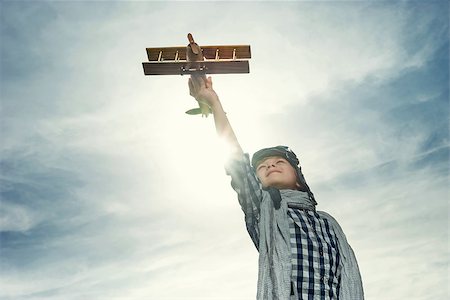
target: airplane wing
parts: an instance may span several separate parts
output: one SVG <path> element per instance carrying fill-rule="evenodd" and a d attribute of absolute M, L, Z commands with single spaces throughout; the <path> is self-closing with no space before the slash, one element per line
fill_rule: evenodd
<path fill-rule="evenodd" d="M 244 73 L 249 73 L 249 62 L 245 60 L 240 61 L 236 60 L 232 60 L 228 61 L 213 61 L 191 62 L 182 61 L 174 62 L 144 62 L 143 65 L 145 75 L 182 75 L 199 73 L 206 74 L 221 74 Z"/>
<path fill-rule="evenodd" d="M 206 46 L 202 47 L 205 60 L 203 61 L 188 62 L 186 59 L 186 47 L 172 47 L 146 48 L 149 62 L 143 62 L 144 75 L 181 75 L 197 73 L 210 74 L 249 73 L 249 63 L 248 61 L 251 57 L 250 45 L 228 45 L 226 46 Z"/>

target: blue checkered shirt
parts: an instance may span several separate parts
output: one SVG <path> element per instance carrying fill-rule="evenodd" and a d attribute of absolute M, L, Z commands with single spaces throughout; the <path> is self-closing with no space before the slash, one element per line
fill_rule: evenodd
<path fill-rule="evenodd" d="M 322 218 L 314 211 L 288 208 L 292 261 L 292 270 L 293 288 L 296 288 L 299 298 L 307 300 L 314 299 L 329 300 L 334 299 L 338 299 L 341 277 L 341 272 L 340 257 L 335 233 L 326 220 Z"/>
<path fill-rule="evenodd" d="M 292 295 L 296 288 L 299 299 L 316 300 L 334 300 L 339 299 L 339 293 L 341 278 L 341 269 L 337 238 L 331 226 L 313 210 L 304 210 L 296 208 L 288 208 L 287 218 L 289 222 L 292 264 Z M 239 202 L 245 214 L 246 225 L 258 223 L 259 210 L 262 194 L 266 192 L 262 188 L 261 184 L 249 162 L 248 156 L 246 154 L 243 161 L 232 160 L 226 167 L 227 173 L 232 178 L 231 185 L 238 195 Z M 247 226 L 248 231 L 256 247 L 259 247 L 259 233 L 256 226 Z"/>

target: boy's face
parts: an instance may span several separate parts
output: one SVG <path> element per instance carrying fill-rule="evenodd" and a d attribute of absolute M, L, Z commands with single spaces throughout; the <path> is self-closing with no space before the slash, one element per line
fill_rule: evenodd
<path fill-rule="evenodd" d="M 273 187 L 279 189 L 292 189 L 297 190 L 299 186 L 297 182 L 297 178 L 296 171 L 288 161 L 282 157 L 272 156 L 273 157 L 268 157 L 259 162 L 256 169 L 256 173 L 261 182 L 264 187 Z"/>

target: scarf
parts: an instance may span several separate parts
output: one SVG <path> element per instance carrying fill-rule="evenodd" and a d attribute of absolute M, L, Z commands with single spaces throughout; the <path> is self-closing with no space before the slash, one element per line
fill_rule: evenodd
<path fill-rule="evenodd" d="M 287 214 L 287 207 L 311 210 L 315 211 L 316 201 L 310 198 L 307 192 L 292 190 L 278 190 L 270 187 L 267 193 L 263 193 L 263 197 L 260 209 L 259 231 L 260 235 L 259 248 L 259 263 L 257 300 L 286 300 L 291 299 L 291 284 L 292 268 L 289 224 Z M 341 256 L 342 271 L 340 292 L 339 299 L 344 300 L 360 300 L 364 299 L 361 279 L 355 255 L 350 247 L 342 230 L 336 220 L 326 213 L 322 212 L 317 212 L 319 216 L 327 220 L 334 230 L 338 241 L 338 245 Z"/>

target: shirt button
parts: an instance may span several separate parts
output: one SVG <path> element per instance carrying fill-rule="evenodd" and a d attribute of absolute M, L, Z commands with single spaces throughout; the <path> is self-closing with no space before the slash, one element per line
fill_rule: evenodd
<path fill-rule="evenodd" d="M 322 249 L 320 249 L 319 252 L 320 256 L 323 256 L 324 254 L 324 253 Z"/>

